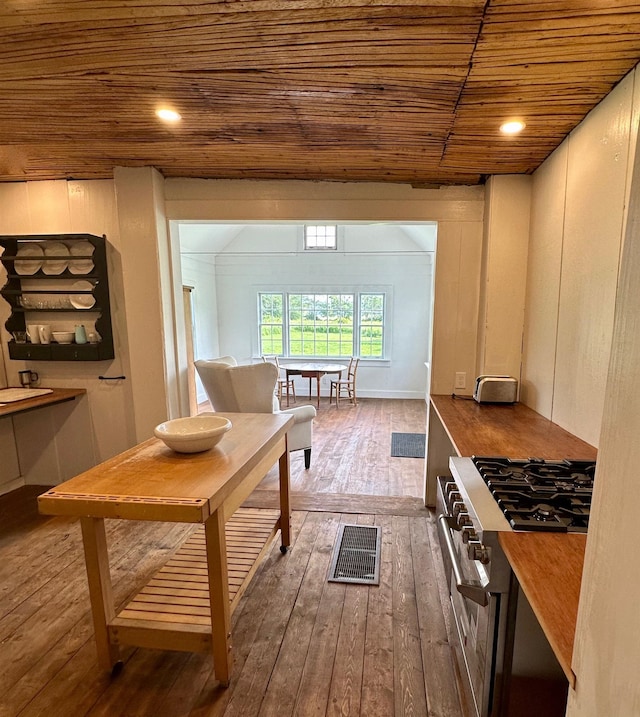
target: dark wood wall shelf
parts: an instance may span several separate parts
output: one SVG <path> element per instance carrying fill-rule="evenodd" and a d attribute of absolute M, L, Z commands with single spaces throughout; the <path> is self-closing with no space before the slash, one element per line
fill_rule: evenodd
<path fill-rule="evenodd" d="M 10 358 L 17 360 L 58 361 L 96 361 L 113 359 L 115 355 L 111 320 L 106 250 L 106 237 L 87 234 L 55 234 L 51 235 L 0 235 L 0 246 L 3 250 L 1 261 L 7 273 L 7 282 L 0 291 L 0 296 L 11 306 L 11 313 L 4 326 L 13 336 L 8 345 Z M 97 334 L 98 341 L 83 344 L 37 343 L 17 343 L 13 337 L 15 332 L 26 332 L 28 325 L 51 325 L 53 330 L 69 331 L 84 324 L 87 334 Z M 86 252 L 70 252 L 69 256 L 46 252 L 56 243 L 71 247 L 93 249 Z M 42 251 L 42 255 L 28 255 L 29 250 Z M 87 282 L 79 287 L 78 282 Z M 86 303 L 81 300 L 88 296 Z"/>

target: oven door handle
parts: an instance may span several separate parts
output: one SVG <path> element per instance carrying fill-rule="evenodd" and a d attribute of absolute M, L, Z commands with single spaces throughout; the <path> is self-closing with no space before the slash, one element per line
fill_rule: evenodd
<path fill-rule="evenodd" d="M 469 582 L 464 580 L 450 533 L 449 524 L 446 515 L 442 514 L 438 516 L 438 527 L 445 543 L 453 571 L 457 590 L 460 594 L 483 607 L 488 605 L 487 593 L 480 583 L 476 581 Z"/>

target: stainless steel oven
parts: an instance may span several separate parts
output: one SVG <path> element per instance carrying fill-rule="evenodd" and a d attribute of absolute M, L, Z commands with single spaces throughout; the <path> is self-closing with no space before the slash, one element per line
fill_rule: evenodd
<path fill-rule="evenodd" d="M 523 524 L 528 529 L 551 530 L 587 530 L 589 478 L 594 472 L 582 461 L 565 468 L 566 477 L 559 477 L 564 462 L 541 462 L 535 462 L 534 478 L 523 478 L 522 466 L 531 465 L 531 461 L 507 461 L 507 466 L 494 463 L 505 459 L 452 458 L 450 462 L 451 476 L 440 476 L 437 482 L 438 535 L 447 578 L 452 622 L 458 635 L 456 649 L 472 700 L 476 717 L 525 717 L 529 715 L 562 716 L 565 712 L 568 684 L 499 545 L 498 536 L 501 531 L 513 531 L 515 525 Z M 515 506 L 515 496 L 527 493 L 526 481 L 534 496 L 522 506 Z M 488 462 L 491 480 L 480 461 Z M 504 487 L 505 477 L 509 485 Z"/>
<path fill-rule="evenodd" d="M 511 572 L 504 555 L 493 546 L 483 544 L 479 541 L 468 512 L 466 503 L 456 481 L 449 477 L 438 477 L 437 493 L 438 532 L 448 585 L 452 622 L 456 629 L 458 640 L 457 648 L 477 717 L 490 717 L 502 700 L 505 648 L 511 577 Z"/>

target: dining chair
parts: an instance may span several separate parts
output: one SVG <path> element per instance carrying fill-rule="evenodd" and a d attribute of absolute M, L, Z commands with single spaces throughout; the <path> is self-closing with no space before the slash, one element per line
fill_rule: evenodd
<path fill-rule="evenodd" d="M 277 355 L 262 355 L 262 361 L 267 362 L 274 363 L 278 370 L 278 378 L 276 388 L 278 400 L 282 402 L 283 395 L 286 395 L 286 406 L 289 407 L 290 403 L 290 391 L 293 398 L 293 402 L 296 403 L 296 399 L 294 379 L 289 377 L 282 378 L 281 369 Z"/>
<path fill-rule="evenodd" d="M 357 370 L 360 359 L 359 357 L 351 357 L 347 371 L 347 377 L 343 378 L 331 379 L 330 386 L 330 405 L 332 402 L 333 394 L 335 390 L 336 407 L 339 407 L 339 402 L 343 391 L 353 405 L 357 405 L 356 388 L 356 378 Z"/>

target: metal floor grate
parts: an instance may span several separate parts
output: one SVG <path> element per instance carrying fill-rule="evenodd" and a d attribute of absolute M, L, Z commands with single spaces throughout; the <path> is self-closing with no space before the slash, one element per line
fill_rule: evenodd
<path fill-rule="evenodd" d="M 379 581 L 380 549 L 381 543 L 381 528 L 374 526 L 341 524 L 337 538 L 329 572 L 328 581 L 378 585 Z"/>
<path fill-rule="evenodd" d="M 420 433 L 397 433 L 393 432 L 391 435 L 391 457 L 424 458 L 425 456 L 426 434 Z"/>

